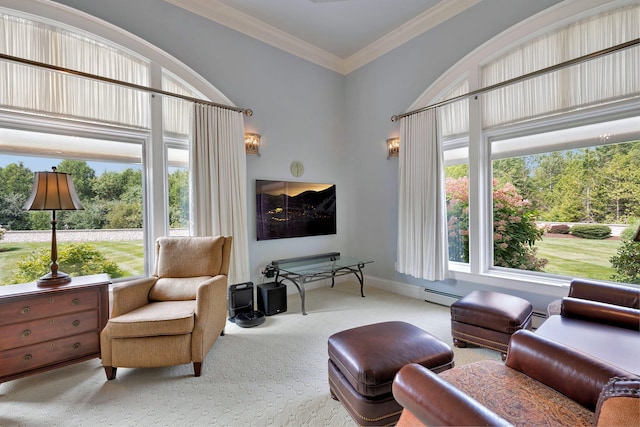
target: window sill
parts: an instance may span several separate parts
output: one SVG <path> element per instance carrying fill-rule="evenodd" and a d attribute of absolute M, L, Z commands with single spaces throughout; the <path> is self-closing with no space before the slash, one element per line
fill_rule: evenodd
<path fill-rule="evenodd" d="M 456 263 L 450 263 L 449 267 L 450 279 L 481 284 L 496 287 L 521 291 L 525 290 L 534 293 L 559 297 L 566 296 L 571 279 L 552 275 L 540 275 L 533 273 L 517 273 L 503 269 L 492 269 L 480 274 L 476 273 L 472 273 L 468 264 Z"/>

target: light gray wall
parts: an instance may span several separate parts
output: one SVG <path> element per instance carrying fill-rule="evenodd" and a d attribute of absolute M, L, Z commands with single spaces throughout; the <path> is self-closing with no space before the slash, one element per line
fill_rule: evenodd
<path fill-rule="evenodd" d="M 205 78 L 238 106 L 254 109 L 254 116 L 245 119 L 245 129 L 261 134 L 261 157 L 248 156 L 247 167 L 248 221 L 250 241 L 250 263 L 253 281 L 259 284 L 262 280 L 259 273 L 271 260 L 332 251 L 347 251 L 347 218 L 351 204 L 347 197 L 347 189 L 351 184 L 344 150 L 346 130 L 344 94 L 345 77 L 162 1 L 154 0 L 59 0 L 65 4 L 114 24 L 150 42 L 183 62 Z M 337 209 L 338 233 L 334 235 L 264 241 L 256 241 L 255 210 L 255 179 L 287 180 L 335 183 L 337 190 Z M 299 160 L 306 166 L 302 178 L 293 178 L 288 168 L 292 160 Z"/>
<path fill-rule="evenodd" d="M 57 0 L 63 3 L 101 18 L 145 39 L 179 59 L 203 76 L 237 105 L 254 109 L 255 115 L 245 121 L 247 130 L 262 134 L 261 157 L 248 157 L 248 177 L 250 248 L 252 280 L 260 282 L 259 271 L 272 259 L 336 250 L 375 260 L 366 269 L 367 274 L 389 280 L 421 286 L 461 295 L 481 286 L 471 283 L 433 283 L 414 279 L 395 272 L 398 160 L 386 160 L 385 139 L 399 134 L 399 126 L 389 121 L 392 115 L 406 110 L 439 76 L 474 49 L 504 30 L 560 0 L 485 0 L 464 12 L 346 76 L 332 72 L 164 2 L 155 0 Z M 301 180 L 336 183 L 338 195 L 338 235 L 257 242 L 255 238 L 254 179 L 291 179 L 288 166 L 293 159 L 303 161 L 307 170 Z M 544 298 L 538 305 L 547 304 Z"/>
<path fill-rule="evenodd" d="M 346 77 L 346 100 L 348 155 L 352 160 L 351 199 L 355 202 L 349 218 L 349 252 L 375 260 L 367 269 L 367 274 L 397 282 L 412 284 L 456 295 L 464 295 L 474 289 L 487 288 L 474 283 L 464 283 L 451 280 L 444 282 L 431 282 L 417 279 L 395 272 L 397 233 L 397 216 L 398 160 L 386 159 L 385 140 L 392 136 L 399 136 L 399 124 L 390 122 L 391 116 L 405 111 L 437 78 L 474 49 L 506 29 L 559 1 L 553 0 L 535 1 L 489 0 L 484 1 L 356 71 Z M 543 298 L 537 304 L 540 309 L 548 304 L 548 298 Z"/>

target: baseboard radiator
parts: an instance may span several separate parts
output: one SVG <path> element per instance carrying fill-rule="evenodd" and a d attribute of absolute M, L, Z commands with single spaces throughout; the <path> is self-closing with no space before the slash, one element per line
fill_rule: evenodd
<path fill-rule="evenodd" d="M 427 288 L 423 288 L 423 297 L 426 302 L 433 303 L 449 307 L 456 301 L 463 297 L 462 296 L 440 291 Z M 534 310 L 532 314 L 532 323 L 533 329 L 537 329 L 547 317 L 547 313 L 539 312 Z"/>
<path fill-rule="evenodd" d="M 424 294 L 423 294 L 425 301 L 442 305 L 446 306 L 450 306 L 456 301 L 463 297 L 462 296 L 444 292 L 427 288 L 423 288 Z"/>

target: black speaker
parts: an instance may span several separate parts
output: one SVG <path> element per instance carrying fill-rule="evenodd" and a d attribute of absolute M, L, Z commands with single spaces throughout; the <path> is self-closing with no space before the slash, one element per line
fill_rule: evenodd
<path fill-rule="evenodd" d="M 288 311 L 287 310 L 287 296 L 286 285 L 276 282 L 269 283 L 258 284 L 258 309 L 269 316 Z"/>
<path fill-rule="evenodd" d="M 254 284 L 250 281 L 245 283 L 231 285 L 228 289 L 228 299 L 229 319 L 233 322 L 236 316 L 241 313 L 250 313 L 254 311 L 253 302 Z"/>

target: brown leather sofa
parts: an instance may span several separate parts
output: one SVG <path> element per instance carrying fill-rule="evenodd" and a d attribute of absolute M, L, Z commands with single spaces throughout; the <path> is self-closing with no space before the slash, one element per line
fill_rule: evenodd
<path fill-rule="evenodd" d="M 640 378 L 618 367 L 579 351 L 526 330 L 522 330 L 513 334 L 505 364 L 495 361 L 483 361 L 457 367 L 438 375 L 416 364 L 405 365 L 398 373 L 393 384 L 393 396 L 404 408 L 397 426 L 401 427 L 427 425 L 524 425 L 640 425 Z"/>
<path fill-rule="evenodd" d="M 616 285 L 581 279 L 574 279 L 571 283 L 568 296 L 561 300 L 561 315 L 552 315 L 536 330 L 536 334 L 582 351 L 640 376 L 640 289 L 627 286 Z"/>

